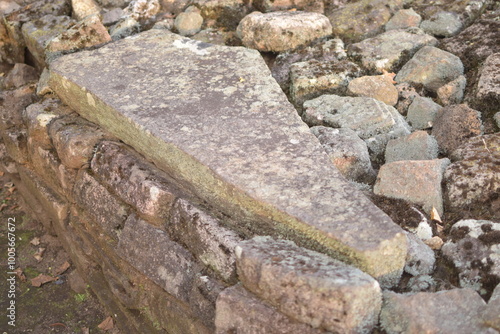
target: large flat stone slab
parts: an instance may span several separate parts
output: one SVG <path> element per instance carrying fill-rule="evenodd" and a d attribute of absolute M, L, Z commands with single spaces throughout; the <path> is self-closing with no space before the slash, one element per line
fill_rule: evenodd
<path fill-rule="evenodd" d="M 50 86 L 65 102 L 87 119 L 98 124 L 146 156 L 202 199 L 238 222 L 243 229 L 286 236 L 305 246 L 323 251 L 352 263 L 378 279 L 383 286 L 395 283 L 403 270 L 406 253 L 406 239 L 401 229 L 357 190 L 348 184 L 333 166 L 320 144 L 286 98 L 257 51 L 241 48 L 217 46 L 192 40 L 166 31 L 152 30 L 113 43 L 93 51 L 86 51 L 61 57 L 51 65 Z"/>

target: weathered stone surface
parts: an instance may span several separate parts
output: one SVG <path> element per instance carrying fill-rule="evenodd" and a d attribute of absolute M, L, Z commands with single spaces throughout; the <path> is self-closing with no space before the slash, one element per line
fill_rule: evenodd
<path fill-rule="evenodd" d="M 459 14 L 460 18 L 465 25 L 468 25 L 478 18 L 478 16 L 482 14 L 486 7 L 491 4 L 489 1 L 481 0 L 477 1 L 473 0 L 445 1 L 440 1 L 430 2 L 427 0 L 409 0 L 411 7 L 421 14 L 426 19 L 430 18 L 440 12 L 450 12 Z"/>
<path fill-rule="evenodd" d="M 320 125 L 328 126 L 336 128 L 349 128 L 355 131 L 358 136 L 366 142 L 370 153 L 371 159 L 376 161 L 383 160 L 383 155 L 388 140 L 409 134 L 410 130 L 408 125 L 402 116 L 392 107 L 372 98 L 362 97 L 345 97 L 334 95 L 324 95 L 304 103 L 304 111 L 302 116 L 305 122 L 311 126 Z"/>
<path fill-rule="evenodd" d="M 453 105 L 442 108 L 437 114 L 435 118 L 432 131 L 432 135 L 435 137 L 439 145 L 440 150 L 445 154 L 450 153 L 464 142 L 468 138 L 482 134 L 482 125 L 480 113 L 464 104 Z"/>
<path fill-rule="evenodd" d="M 65 108 L 61 104 L 61 100 L 53 98 L 49 98 L 40 102 L 32 104 L 26 107 L 23 112 L 23 118 L 27 128 L 28 134 L 39 146 L 45 149 L 49 149 L 52 148 L 52 142 L 48 132 L 48 126 L 51 121 L 71 111 L 69 108 Z"/>
<path fill-rule="evenodd" d="M 4 88 L 7 89 L 18 88 L 24 85 L 38 81 L 38 75 L 35 69 L 31 66 L 25 64 L 17 63 L 9 73 L 5 77 L 3 84 Z"/>
<path fill-rule="evenodd" d="M 402 7 L 404 1 L 400 0 L 391 0 L 387 1 L 377 0 L 363 0 L 347 4 L 341 8 L 326 14 L 332 23 L 333 31 L 333 35 L 341 38 L 346 41 L 353 42 L 357 42 L 376 35 L 382 31 L 384 26 L 389 20 L 394 12 Z"/>
<path fill-rule="evenodd" d="M 185 36 L 191 36 L 195 34 L 200 31 L 203 23 L 203 17 L 199 13 L 195 12 L 183 12 L 178 15 L 175 20 L 174 26 L 177 30 L 180 35 Z"/>
<path fill-rule="evenodd" d="M 140 23 L 137 20 L 130 16 L 126 16 L 110 29 L 110 36 L 113 40 L 117 40 L 137 33 L 140 31 L 141 27 Z"/>
<path fill-rule="evenodd" d="M 124 16 L 124 12 L 122 8 L 116 7 L 109 10 L 105 9 L 101 12 L 102 14 L 102 22 L 105 26 L 109 26 L 115 24 Z"/>
<path fill-rule="evenodd" d="M 447 291 L 442 291 L 434 293 L 422 292 L 413 295 L 399 294 L 389 291 L 384 292 L 384 303 L 380 317 L 382 326 L 388 334 L 399 333 L 459 333 L 463 334 L 470 333 L 482 333 L 486 331 L 486 327 L 481 324 L 480 316 L 485 307 L 485 303 L 479 295 L 474 291 L 470 289 L 455 289 Z"/>
<path fill-rule="evenodd" d="M 408 108 L 407 115 L 407 121 L 409 122 L 413 129 L 422 129 L 420 130 L 431 128 L 433 127 L 435 118 L 438 113 L 442 108 L 439 104 L 435 103 L 432 99 L 426 97 L 416 96 L 413 101 Z"/>
<path fill-rule="evenodd" d="M 3 14 L 7 14 L 11 12 L 15 11 L 21 8 L 21 6 L 15 2 L 8 0 L 4 0 L 6 1 L 0 1 L 0 10 Z"/>
<path fill-rule="evenodd" d="M 342 60 L 337 62 L 327 61 L 318 61 L 313 59 L 308 61 L 295 63 L 290 66 L 290 95 L 293 102 L 300 107 L 306 101 L 324 94 L 331 94 L 344 95 L 350 81 L 354 78 L 359 76 L 362 72 L 358 65 L 347 60 Z"/>
<path fill-rule="evenodd" d="M 407 233 L 408 241 L 408 251 L 405 268 L 405 272 L 413 276 L 416 276 L 430 274 L 434 271 L 435 255 L 432 249 L 418 238 L 417 236 L 412 233 Z"/>
<path fill-rule="evenodd" d="M 400 83 L 395 85 L 395 86 L 398 91 L 399 96 L 397 105 L 395 106 L 398 111 L 403 115 L 407 115 L 408 109 L 411 104 L 415 98 L 421 95 L 420 89 L 417 90 L 416 88 L 407 83 Z"/>
<path fill-rule="evenodd" d="M 461 75 L 456 79 L 438 88 L 436 92 L 438 96 L 438 100 L 443 106 L 454 104 L 458 104 L 462 102 L 464 96 L 464 92 L 466 85 L 466 80 L 465 76 Z"/>
<path fill-rule="evenodd" d="M 459 17 L 456 13 L 450 12 L 446 12 L 442 11 L 435 14 L 428 19 L 423 21 L 419 27 L 427 33 L 439 37 L 450 37 L 456 35 L 462 29 L 463 25 Z"/>
<path fill-rule="evenodd" d="M 236 270 L 234 252 L 235 247 L 242 240 L 237 234 L 225 228 L 214 218 L 193 206 L 187 200 L 179 199 L 175 205 L 170 223 L 165 227 L 174 240 L 186 246 L 201 262 L 214 271 L 224 280 L 228 282 L 234 282 L 236 278 Z"/>
<path fill-rule="evenodd" d="M 437 159 L 433 160 L 398 161 L 386 164 L 381 167 L 374 188 L 374 193 L 390 197 L 404 199 L 422 206 L 426 213 L 430 213 L 431 209 L 435 207 L 441 216 L 443 213 L 443 204 L 441 184 L 444 170 L 450 162 L 448 159 Z"/>
<path fill-rule="evenodd" d="M 403 9 L 396 12 L 387 23 L 385 26 L 385 30 L 404 29 L 414 27 L 419 27 L 422 19 L 420 15 L 413 10 L 413 8 L 408 9 Z"/>
<path fill-rule="evenodd" d="M 132 214 L 127 220 L 124 228 L 120 235 L 120 239 L 117 247 L 117 251 L 120 256 L 176 298 L 187 302 L 189 298 L 189 292 L 193 283 L 195 276 L 200 270 L 189 252 L 176 243 L 171 240 L 165 232 L 156 228 Z"/>
<path fill-rule="evenodd" d="M 0 142 L 0 169 L 5 173 L 14 174 L 18 173 L 15 161 L 9 156 L 6 150 L 4 142 Z"/>
<path fill-rule="evenodd" d="M 40 77 L 38 84 L 37 83 L 36 93 L 38 96 L 42 96 L 48 94 L 52 92 L 48 84 L 49 77 L 49 73 L 50 73 L 47 68 L 44 68 L 44 69 L 41 74 Z"/>
<path fill-rule="evenodd" d="M 72 10 L 72 16 L 78 21 L 80 21 L 90 15 L 99 15 L 101 10 L 100 6 L 93 0 L 71 0 Z"/>
<path fill-rule="evenodd" d="M 373 278 L 357 269 L 319 253 L 313 252 L 296 246 L 293 242 L 281 240 L 276 241 L 269 237 L 256 237 L 250 240 L 241 242 L 236 249 L 236 254 L 238 273 L 240 280 L 246 288 L 274 306 L 280 311 L 291 317 L 314 327 L 335 332 L 344 332 L 351 331 L 361 333 L 369 333 L 377 323 L 381 302 L 381 291 L 379 285 Z"/>
<path fill-rule="evenodd" d="M 431 91 L 435 91 L 442 86 L 456 79 L 465 72 L 462 62 L 457 56 L 432 46 L 424 46 L 402 67 L 395 78 L 398 83 L 403 82 L 408 82 L 414 84 L 421 84 L 427 89 Z"/>
<path fill-rule="evenodd" d="M 313 328 L 307 324 L 301 323 L 281 313 L 274 308 L 243 288 L 241 285 L 236 285 L 226 289 L 219 295 L 217 301 L 215 322 L 217 334 L 227 334 L 236 332 L 240 334 L 257 334 L 261 333 L 276 334 L 298 333 L 309 334 L 316 334 L 325 333 L 322 330 Z"/>
<path fill-rule="evenodd" d="M 482 315 L 482 317 L 486 325 L 500 331 L 500 282 L 496 287 L 492 294 L 487 307 L 485 311 Z"/>
<path fill-rule="evenodd" d="M 301 11 L 323 13 L 324 11 L 324 2 L 315 0 L 256 0 L 252 2 L 252 6 L 258 10 L 262 12 L 268 12 L 288 10 L 292 9 L 296 9 Z"/>
<path fill-rule="evenodd" d="M 106 134 L 95 125 L 75 115 L 69 115 L 55 120 L 49 124 L 49 132 L 51 139 L 60 159 L 67 167 L 77 169 L 89 163 L 93 155 L 94 148 L 99 141 L 106 138 Z"/>
<path fill-rule="evenodd" d="M 376 175 L 371 163 L 366 143 L 352 130 L 348 128 L 343 128 L 337 129 L 321 126 L 315 126 L 311 128 L 312 133 L 316 136 L 331 159 L 333 163 L 346 178 L 361 183 L 371 183 L 375 180 Z"/>
<path fill-rule="evenodd" d="M 239 23 L 252 9 L 251 2 L 244 0 L 194 0 L 193 4 L 197 6 L 200 10 L 205 22 L 207 23 L 207 27 L 214 28 L 219 28 L 228 31 L 235 31 Z M 180 1 L 181 6 L 185 6 L 185 1 Z"/>
<path fill-rule="evenodd" d="M 97 0 L 97 1 L 101 6 L 106 7 L 118 7 L 123 8 L 127 6 L 130 1 L 131 0 Z"/>
<path fill-rule="evenodd" d="M 497 128 L 500 128 L 500 112 L 497 112 L 493 117 L 495 122 L 497 126 Z"/>
<path fill-rule="evenodd" d="M 155 17 L 159 12 L 161 8 L 159 0 L 132 0 L 125 9 L 124 13 L 139 22 L 144 22 Z"/>
<path fill-rule="evenodd" d="M 391 30 L 371 38 L 366 39 L 358 43 L 350 45 L 348 49 L 348 54 L 352 57 L 359 57 L 363 65 L 369 69 L 380 73 L 385 70 L 388 71 L 398 71 L 405 62 L 421 48 L 428 45 L 433 46 L 437 44 L 436 38 L 425 34 L 417 28 L 416 30 Z"/>
<path fill-rule="evenodd" d="M 438 145 L 436 139 L 424 131 L 417 131 L 407 136 L 390 140 L 387 144 L 385 155 L 385 162 L 387 163 L 404 160 L 430 160 L 437 159 L 438 155 Z"/>
<path fill-rule="evenodd" d="M 488 296 L 493 290 L 496 284 L 492 286 L 495 282 L 500 281 L 500 223 L 484 220 L 470 220 L 461 220 L 453 225 L 450 232 L 451 239 L 444 244 L 442 248 L 442 253 L 444 257 L 452 262 L 457 269 L 460 286 L 474 289 L 482 295 Z"/>
<path fill-rule="evenodd" d="M 330 35 L 332 32 L 332 27 L 328 18 L 321 14 L 317 13 L 302 12 L 298 11 L 294 12 L 281 11 L 277 12 L 266 13 L 254 12 L 243 18 L 237 28 L 237 32 L 242 41 L 245 46 L 262 51 L 280 52 L 294 49 L 300 46 L 310 43 L 316 39 Z"/>
<path fill-rule="evenodd" d="M 475 97 L 477 105 L 485 106 L 489 109 L 497 110 L 500 103 L 500 80 L 498 79 L 500 76 L 500 52 L 498 52 L 489 56 L 485 61 L 481 70 L 479 79 L 477 85 L 477 91 Z"/>
<path fill-rule="evenodd" d="M 145 219 L 149 220 L 159 226 L 163 225 L 170 216 L 171 210 L 176 196 L 165 175 L 153 165 L 144 161 L 144 159 L 124 145 L 116 142 L 106 141 L 97 144 L 94 156 L 91 162 L 91 168 L 95 175 L 99 177 L 101 181 L 111 189 L 124 201 L 135 208 Z"/>
<path fill-rule="evenodd" d="M 66 31 L 58 35 L 49 41 L 46 46 L 46 54 L 47 62 L 49 62 L 58 55 L 63 52 L 73 52 L 81 49 L 100 45 L 111 41 L 111 38 L 107 30 L 101 21 L 99 15 L 91 15 L 74 25 Z"/>
<path fill-rule="evenodd" d="M 0 129 L 6 129 L 12 127 L 16 127 L 23 126 L 22 111 L 36 100 L 35 89 L 34 85 L 27 85 L 11 91 L 4 91 L 0 92 Z"/>
<path fill-rule="evenodd" d="M 377 76 L 365 76 L 351 80 L 348 84 L 347 91 L 349 95 L 371 97 L 383 102 L 391 106 L 395 106 L 398 101 L 398 89 L 394 86 L 392 77 L 388 75 L 379 75 Z"/>
<path fill-rule="evenodd" d="M 310 45 L 297 48 L 296 50 L 280 53 L 276 58 L 271 70 L 273 76 L 283 89 L 287 92 L 289 83 L 290 68 L 293 63 L 304 62 L 315 58 L 318 61 L 337 61 L 341 60 L 347 56 L 344 49 L 344 43 L 339 39 L 332 39 L 324 41 L 321 40 Z"/>
<path fill-rule="evenodd" d="M 455 162 L 450 165 L 445 172 L 444 176 L 445 186 L 445 198 L 450 208 L 454 209 L 478 207 L 486 208 L 491 205 L 493 210 L 499 214 L 500 207 L 494 208 L 500 189 L 500 134 L 496 134 L 473 137 L 452 153 L 450 158 Z"/>
<path fill-rule="evenodd" d="M 2 136 L 7 152 L 11 158 L 15 161 L 20 164 L 24 164 L 28 162 L 27 137 L 27 130 L 23 127 L 12 127 L 2 131 Z"/>
<path fill-rule="evenodd" d="M 260 221 L 259 230 L 276 231 L 275 227 L 292 237 L 301 236 L 309 245 L 343 257 L 389 285 L 395 282 L 404 265 L 406 253 L 405 239 L 401 229 L 357 191 L 343 181 L 317 140 L 289 103 L 258 53 L 253 50 L 202 44 L 162 30 L 150 30 L 131 38 L 118 41 L 91 52 L 86 51 L 61 57 L 51 67 L 50 85 L 63 100 L 85 117 L 107 129 L 168 172 L 210 204 L 233 217 L 241 217 L 240 223 L 251 229 Z"/>
<path fill-rule="evenodd" d="M 73 197 L 77 205 L 83 208 L 93 220 L 97 223 L 107 236 L 115 240 L 118 240 L 118 233 L 123 227 L 128 216 L 129 208 L 122 202 L 112 194 L 102 185 L 86 170 L 82 170 L 78 173 L 73 190 Z M 143 235 L 141 239 L 147 239 Z"/>
<path fill-rule="evenodd" d="M 193 314 L 203 322 L 210 329 L 215 329 L 216 301 L 219 295 L 226 287 L 220 282 L 208 276 L 197 274 L 193 280 L 193 281 L 189 295 L 189 307 L 193 310 Z"/>

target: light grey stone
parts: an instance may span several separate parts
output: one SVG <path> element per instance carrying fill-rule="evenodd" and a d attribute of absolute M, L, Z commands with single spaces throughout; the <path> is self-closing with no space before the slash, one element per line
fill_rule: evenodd
<path fill-rule="evenodd" d="M 344 332 L 351 331 L 359 333 L 369 333 L 377 323 L 381 302 L 381 292 L 379 284 L 371 277 L 355 268 L 321 254 L 298 247 L 293 242 L 281 240 L 274 240 L 269 237 L 256 237 L 250 240 L 241 242 L 236 249 L 237 268 L 240 280 L 245 287 L 258 296 L 268 302 L 286 315 L 317 328 L 337 332 Z"/>
<path fill-rule="evenodd" d="M 431 99 L 426 97 L 416 96 L 413 100 L 408 109 L 407 114 L 407 121 L 409 122 L 413 129 L 418 129 L 422 130 L 425 129 L 432 128 L 435 118 L 442 106 L 436 103 Z"/>
<path fill-rule="evenodd" d="M 153 18 L 160 12 L 161 6 L 159 0 L 132 0 L 124 10 L 124 14 L 131 17 L 139 22 L 143 22 Z"/>
<path fill-rule="evenodd" d="M 321 126 L 316 126 L 311 128 L 312 133 L 316 136 L 326 151 L 333 163 L 347 179 L 362 183 L 371 183 L 375 180 L 376 174 L 371 163 L 366 143 L 352 130 L 348 128 L 343 128 L 337 129 Z"/>
<path fill-rule="evenodd" d="M 385 26 L 385 30 L 404 29 L 412 27 L 419 27 L 422 19 L 420 15 L 413 10 L 413 7 L 408 9 L 403 9 L 396 12 L 387 23 Z"/>
<path fill-rule="evenodd" d="M 349 128 L 355 131 L 358 136 L 366 142 L 369 150 L 372 161 L 382 161 L 387 142 L 391 139 L 410 134 L 410 128 L 402 116 L 393 107 L 389 106 L 382 102 L 369 97 L 345 97 L 334 95 L 324 95 L 315 99 L 304 102 L 304 111 L 302 116 L 305 122 L 311 126 L 320 125 L 338 128 Z"/>
<path fill-rule="evenodd" d="M 348 49 L 348 55 L 352 57 L 359 57 L 363 66 L 369 69 L 380 73 L 384 71 L 398 71 L 405 62 L 421 48 L 428 45 L 433 46 L 437 44 L 437 39 L 418 30 L 399 30 L 391 30 L 360 42 L 350 45 Z"/>
<path fill-rule="evenodd" d="M 48 84 L 49 76 L 49 72 L 47 68 L 44 68 L 40 76 L 37 86 L 36 90 L 36 94 L 41 97 L 52 92 Z"/>
<path fill-rule="evenodd" d="M 397 161 L 386 164 L 381 167 L 374 188 L 374 193 L 380 195 L 395 198 L 403 199 L 422 206 L 425 212 L 429 214 L 434 206 L 439 214 L 443 216 L 443 200 L 441 184 L 444 171 L 450 162 L 448 158 L 443 159 L 406 161 Z"/>
<path fill-rule="evenodd" d="M 184 12 L 177 15 L 175 19 L 174 26 L 177 30 L 180 35 L 185 36 L 191 36 L 195 34 L 200 31 L 203 23 L 203 17 L 199 13 L 195 12 Z"/>
<path fill-rule="evenodd" d="M 254 12 L 246 16 L 238 25 L 237 32 L 242 41 L 245 46 L 261 51 L 274 52 L 281 52 L 294 49 L 298 47 L 309 43 L 319 38 L 329 36 L 332 32 L 332 27 L 328 18 L 321 14 L 317 13 L 294 11 L 296 12 L 281 11 L 277 12 L 266 13 Z"/>
<path fill-rule="evenodd" d="M 417 131 L 410 134 L 410 135 L 390 140 L 387 144 L 385 152 L 385 162 L 387 163 L 404 160 L 432 160 L 438 158 L 438 151 L 439 151 L 437 142 L 434 137 L 433 137 L 424 131 Z"/>
<path fill-rule="evenodd" d="M 409 291 L 414 293 L 419 292 L 431 291 L 436 288 L 436 282 L 432 276 L 428 275 L 420 275 L 418 276 L 412 277 L 409 279 L 407 287 L 408 287 Z"/>
<path fill-rule="evenodd" d="M 459 17 L 456 13 L 443 11 L 435 14 L 428 19 L 421 22 L 420 27 L 427 33 L 439 37 L 450 37 L 456 35 L 462 29 L 463 25 Z"/>
<path fill-rule="evenodd" d="M 134 215 L 130 215 L 126 222 L 116 249 L 119 256 L 130 263 L 134 267 L 173 296 L 183 301 L 188 302 L 190 293 L 195 277 L 199 273 L 201 268 L 195 263 L 191 254 L 185 249 L 170 239 L 165 232 L 156 228 Z"/>
<path fill-rule="evenodd" d="M 99 15 L 101 11 L 101 9 L 99 5 L 93 0 L 71 0 L 72 10 L 72 14 L 73 18 L 79 21 L 83 20 L 86 17 L 90 15 Z"/>
<path fill-rule="evenodd" d="M 480 317 L 485 307 L 485 303 L 479 295 L 474 291 L 470 289 L 452 289 L 454 290 L 435 292 L 437 293 L 423 292 L 412 294 L 399 294 L 389 291 L 385 291 L 383 295 L 384 302 L 380 317 L 381 324 L 388 334 L 403 333 L 445 333 L 449 334 L 486 333 L 486 328 L 481 322 Z"/>
<path fill-rule="evenodd" d="M 456 79 L 438 88 L 436 92 L 438 96 L 438 99 L 443 106 L 454 104 L 458 104 L 462 102 L 464 96 L 464 92 L 466 85 L 466 80 L 465 76 L 461 75 Z"/>
<path fill-rule="evenodd" d="M 482 295 L 487 295 L 492 292 L 493 288 L 490 282 L 500 280 L 500 224 L 492 221 L 467 219 L 469 220 L 461 220 L 453 225 L 450 232 L 451 237 L 442 247 L 442 253 L 445 258 L 452 262 L 458 271 L 458 275 L 460 286 L 466 288 L 472 288 Z"/>
<path fill-rule="evenodd" d="M 435 255 L 433 250 L 412 233 L 407 233 L 408 241 L 408 251 L 405 268 L 405 272 L 413 276 L 432 274 L 434 270 L 435 261 L 436 261 Z"/>
<path fill-rule="evenodd" d="M 258 52 L 250 49 L 208 45 L 162 30 L 152 29 L 127 39 L 120 40 L 93 51 L 84 51 L 58 58 L 51 67 L 50 86 L 63 100 L 82 115 L 107 130 L 148 158 L 210 205 L 261 233 L 260 225 L 273 233 L 285 234 L 310 246 L 341 257 L 355 264 L 387 285 L 395 284 L 402 270 L 406 253 L 406 241 L 401 229 L 357 190 L 349 186 L 334 167 L 318 141 L 303 122 L 285 96 Z"/>
<path fill-rule="evenodd" d="M 219 295 L 217 301 L 215 323 L 217 334 L 228 334 L 236 332 L 240 334 L 258 334 L 262 333 L 275 334 L 302 333 L 300 334 L 318 334 L 326 332 L 319 329 L 314 329 L 308 325 L 297 321 L 279 312 L 275 308 L 263 301 L 240 285 L 236 285 L 226 289 Z"/>
<path fill-rule="evenodd" d="M 118 7 L 107 10 L 103 10 L 102 15 L 102 22 L 105 26 L 109 26 L 115 24 L 125 15 L 123 9 Z"/>
<path fill-rule="evenodd" d="M 432 46 L 424 46 L 402 67 L 395 78 L 398 83 L 407 82 L 414 84 L 421 84 L 428 90 L 435 92 L 442 86 L 458 78 L 459 76 L 464 74 L 464 68 L 460 58 L 450 53 Z"/>

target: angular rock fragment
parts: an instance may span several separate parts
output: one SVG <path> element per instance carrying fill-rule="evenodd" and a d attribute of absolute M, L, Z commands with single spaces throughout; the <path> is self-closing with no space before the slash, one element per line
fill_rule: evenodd
<path fill-rule="evenodd" d="M 369 333 L 377 322 L 381 304 L 381 291 L 379 285 L 373 278 L 359 270 L 321 254 L 298 247 L 292 242 L 280 240 L 275 241 L 269 237 L 256 237 L 251 240 L 240 243 L 236 249 L 236 255 L 239 278 L 244 286 L 252 292 L 272 305 L 285 314 L 291 317 L 314 327 L 335 332 L 343 332 L 350 331 L 362 333 Z"/>
<path fill-rule="evenodd" d="M 80 21 L 90 15 L 99 15 L 101 11 L 101 9 L 99 5 L 93 0 L 71 0 L 72 8 L 72 14 L 73 18 L 77 21 Z"/>
<path fill-rule="evenodd" d="M 442 11 L 435 14 L 428 19 L 423 21 L 419 27 L 427 33 L 439 37 L 450 37 L 456 35 L 462 29 L 463 25 L 458 15 L 452 12 L 446 12 Z"/>
<path fill-rule="evenodd" d="M 398 161 L 386 164 L 381 167 L 374 188 L 374 194 L 383 195 L 389 197 L 404 199 L 422 206 L 426 213 L 430 213 L 431 209 L 435 207 L 441 216 L 443 213 L 443 203 L 441 183 L 444 171 L 450 162 L 448 159 L 437 159 L 433 160 L 420 160 Z"/>
<path fill-rule="evenodd" d="M 405 272 L 413 276 L 416 276 L 430 274 L 434 271 L 435 260 L 435 255 L 432 249 L 418 238 L 418 237 L 411 233 L 408 233 L 407 236 L 409 241 L 408 244 L 409 245 L 408 250 L 407 261 L 405 267 Z"/>
<path fill-rule="evenodd" d="M 422 17 L 412 9 L 414 8 L 409 9 L 403 9 L 396 12 L 387 23 L 385 26 L 385 30 L 404 29 L 414 27 L 419 27 Z"/>
<path fill-rule="evenodd" d="M 390 140 L 387 144 L 385 152 L 385 162 L 387 163 L 404 160 L 430 160 L 437 159 L 438 155 L 438 144 L 434 137 L 431 136 L 424 131 L 417 131 L 410 134 L 410 135 Z"/>
<path fill-rule="evenodd" d="M 262 12 L 267 12 L 282 11 L 287 10 L 294 9 L 302 11 L 311 12 L 324 13 L 324 5 L 323 1 L 309 0 L 256 0 L 252 2 L 252 6 L 258 10 Z"/>
<path fill-rule="evenodd" d="M 13 68 L 7 75 L 4 80 L 3 85 L 5 89 L 18 88 L 24 85 L 38 81 L 38 75 L 35 69 L 31 66 L 25 64 L 17 63 Z"/>
<path fill-rule="evenodd" d="M 159 12 L 161 8 L 160 1 L 158 0 L 132 0 L 124 10 L 124 14 L 131 17 L 139 22 L 143 22 L 150 19 L 154 18 Z"/>
<path fill-rule="evenodd" d="M 49 149 L 52 148 L 52 142 L 48 132 L 48 126 L 51 121 L 71 111 L 61 106 L 61 100 L 50 98 L 30 105 L 23 111 L 23 118 L 27 127 L 28 135 L 40 146 L 45 149 Z"/>
<path fill-rule="evenodd" d="M 379 75 L 377 76 L 365 76 L 351 80 L 348 85 L 347 90 L 349 95 L 371 97 L 383 102 L 391 106 L 395 106 L 398 101 L 398 90 L 394 85 L 391 76 L 387 75 Z"/>
<path fill-rule="evenodd" d="M 464 73 L 464 68 L 460 58 L 450 53 L 431 46 L 424 46 L 402 67 L 395 78 L 398 83 L 402 82 L 406 82 L 414 84 L 421 84 L 428 90 L 435 92 L 442 86 L 456 79 Z"/>
<path fill-rule="evenodd" d="M 23 127 L 12 127 L 2 131 L 1 136 L 5 145 L 6 150 L 10 157 L 15 161 L 20 164 L 25 164 L 28 162 L 27 139 L 27 130 Z"/>
<path fill-rule="evenodd" d="M 294 49 L 298 47 L 309 43 L 319 38 L 327 36 L 331 34 L 332 30 L 330 22 L 326 16 L 317 13 L 313 13 L 296 11 L 297 12 L 276 12 L 266 13 L 254 12 L 248 15 L 242 20 L 238 26 L 237 32 L 243 43 L 247 47 L 261 51 L 280 52 Z"/>
<path fill-rule="evenodd" d="M 466 80 L 465 76 L 461 75 L 456 79 L 438 88 L 436 92 L 438 97 L 438 100 L 443 106 L 461 103 L 463 99 L 464 95 L 464 91 L 466 86 Z"/>
<path fill-rule="evenodd" d="M 352 57 L 359 57 L 362 63 L 366 68 L 379 73 L 385 71 L 398 71 L 404 63 L 420 49 L 425 46 L 433 46 L 437 44 L 436 38 L 426 34 L 418 30 L 391 30 L 373 37 L 351 45 L 348 49 L 348 54 Z"/>
<path fill-rule="evenodd" d="M 487 110 L 497 110 L 500 103 L 500 82 L 498 79 L 500 76 L 500 52 L 491 55 L 486 59 L 481 70 L 479 79 L 477 85 L 477 91 L 475 97 L 475 104 L 483 107 Z"/>
<path fill-rule="evenodd" d="M 407 121 L 409 122 L 413 129 L 418 129 L 422 130 L 427 129 L 433 127 L 436 116 L 442 108 L 442 106 L 436 103 L 431 99 L 426 97 L 416 96 L 413 101 L 408 108 L 407 115 Z"/>

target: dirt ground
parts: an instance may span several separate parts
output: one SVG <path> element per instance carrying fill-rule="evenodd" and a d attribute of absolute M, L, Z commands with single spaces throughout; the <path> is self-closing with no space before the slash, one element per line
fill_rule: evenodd
<path fill-rule="evenodd" d="M 31 333 L 37 334 L 54 333 L 75 333 L 79 334 L 100 333 L 119 333 L 115 327 L 105 331 L 98 327 L 108 316 L 96 297 L 85 284 L 72 264 L 69 257 L 56 237 L 49 235 L 35 217 L 30 216 L 22 199 L 8 176 L 1 174 L 0 179 L 0 218 L 2 227 L 0 231 L 0 258 L 2 263 L 0 278 L 0 308 L 1 312 L 0 329 L 0 334 Z M 9 232 L 7 228 L 15 226 L 15 265 L 18 275 L 7 274 L 12 271 L 7 264 L 9 260 Z M 11 300 L 15 300 L 15 327 L 8 324 L 7 309 Z M 15 296 L 9 296 L 10 285 L 7 279 L 12 276 L 16 276 Z M 43 276 L 31 281 L 41 274 L 48 276 L 46 280 L 51 280 L 38 287 L 34 286 Z"/>

